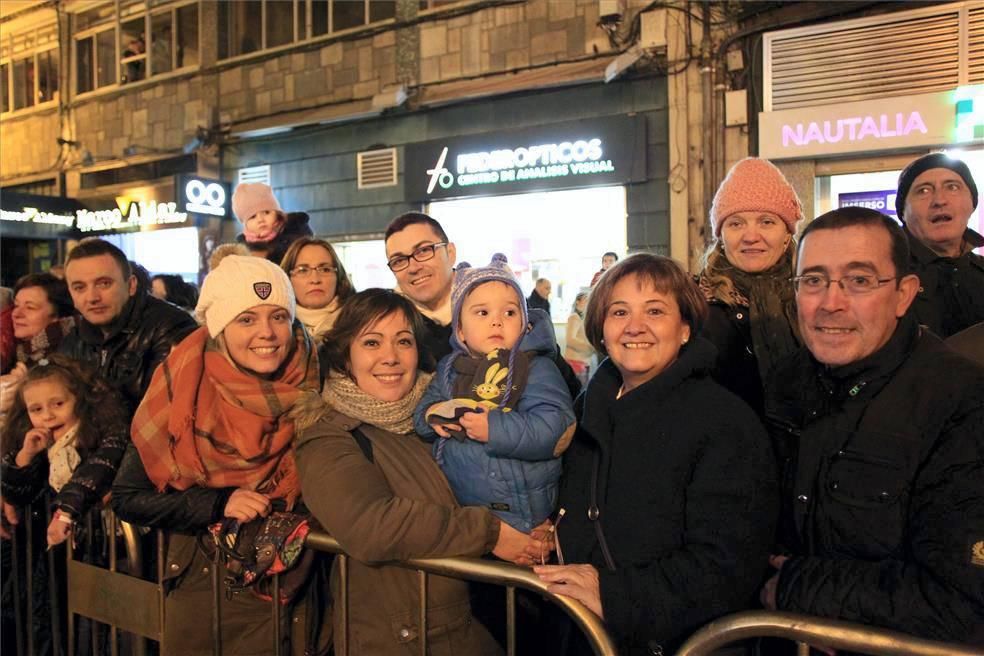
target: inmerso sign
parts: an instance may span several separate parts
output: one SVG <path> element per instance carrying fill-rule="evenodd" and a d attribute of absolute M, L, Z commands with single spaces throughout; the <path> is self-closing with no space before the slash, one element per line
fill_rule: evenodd
<path fill-rule="evenodd" d="M 622 183 L 645 180 L 645 125 L 641 117 L 620 116 L 593 120 L 579 121 L 505 133 L 469 136 L 409 145 L 406 150 L 406 195 L 408 200 L 417 201 L 475 195 L 498 195 L 540 190 Z"/>

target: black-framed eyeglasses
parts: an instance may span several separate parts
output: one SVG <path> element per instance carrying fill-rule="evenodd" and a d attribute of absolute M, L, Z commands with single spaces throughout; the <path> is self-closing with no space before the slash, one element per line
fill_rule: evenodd
<path fill-rule="evenodd" d="M 337 267 L 334 266 L 322 265 L 311 267 L 305 265 L 301 265 L 292 269 L 290 275 L 303 278 L 309 277 L 316 271 L 318 275 L 327 276 L 337 272 Z"/>
<path fill-rule="evenodd" d="M 423 245 L 415 249 L 411 255 L 399 255 L 392 258 L 386 263 L 389 269 L 394 272 L 400 271 L 407 268 L 409 265 L 411 257 L 418 262 L 422 262 L 432 259 L 435 255 L 436 249 L 442 246 L 447 247 L 449 242 L 439 242 L 433 244 Z"/>
<path fill-rule="evenodd" d="M 842 277 L 841 279 L 831 279 L 824 274 L 814 273 L 795 277 L 791 279 L 796 292 L 801 294 L 812 295 L 823 293 L 828 289 L 831 283 L 837 283 L 843 292 L 849 295 L 862 295 L 870 293 L 887 283 L 897 280 L 897 276 L 881 279 L 872 274 L 860 274 Z"/>

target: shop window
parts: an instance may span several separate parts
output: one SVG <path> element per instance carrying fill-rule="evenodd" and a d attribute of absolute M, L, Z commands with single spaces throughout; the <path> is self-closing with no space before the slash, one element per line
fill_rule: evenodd
<path fill-rule="evenodd" d="M 80 94 L 90 91 L 94 89 L 94 41 L 91 37 L 76 42 L 76 92 Z"/>
<path fill-rule="evenodd" d="M 174 67 L 173 55 L 174 51 L 173 44 L 173 23 L 172 15 L 168 12 L 152 15 L 151 29 L 150 66 L 151 74 L 170 72 Z"/>
<path fill-rule="evenodd" d="M 141 18 L 123 23 L 120 30 L 120 42 L 119 46 L 121 54 L 120 82 L 124 84 L 139 81 L 145 79 L 147 74 L 147 49 L 145 19 Z"/>
<path fill-rule="evenodd" d="M 178 29 L 174 36 L 175 52 L 175 67 L 180 68 L 198 65 L 200 61 L 199 48 L 199 31 L 198 8 L 197 3 L 176 8 L 175 12 Z"/>
<path fill-rule="evenodd" d="M 266 7 L 266 15 L 265 19 L 266 31 L 266 47 L 270 48 L 285 45 L 294 41 L 294 2 L 267 2 Z"/>
<path fill-rule="evenodd" d="M 223 59 L 251 53 L 262 48 L 262 21 L 255 18 L 262 15 L 262 0 L 244 0 L 240 2 L 232 2 L 224 3 L 219 6 L 219 58 Z"/>
<path fill-rule="evenodd" d="M 332 3 L 332 31 L 340 31 L 357 27 L 366 23 L 365 6 L 362 2 L 340 2 L 336 1 Z"/>
<path fill-rule="evenodd" d="M 49 49 L 3 63 L 0 67 L 0 86 L 2 86 L 2 101 L 0 101 L 0 111 L 6 112 L 24 109 L 50 102 L 54 99 L 58 89 L 58 61 L 57 50 Z"/>
<path fill-rule="evenodd" d="M 368 5 L 369 9 L 369 21 L 371 23 L 395 18 L 396 12 L 396 0 L 371 0 Z"/>

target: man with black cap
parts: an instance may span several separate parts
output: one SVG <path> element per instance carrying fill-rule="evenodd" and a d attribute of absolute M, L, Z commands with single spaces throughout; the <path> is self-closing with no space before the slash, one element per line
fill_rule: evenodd
<path fill-rule="evenodd" d="M 920 322 L 943 338 L 984 320 L 984 258 L 973 253 L 973 249 L 984 246 L 984 237 L 967 227 L 968 221 L 978 203 L 978 190 L 967 164 L 942 153 L 931 153 L 911 162 L 900 175 L 896 203 L 898 217 L 902 220 L 909 243 L 912 269 L 920 278 L 920 288 L 911 310 Z"/>

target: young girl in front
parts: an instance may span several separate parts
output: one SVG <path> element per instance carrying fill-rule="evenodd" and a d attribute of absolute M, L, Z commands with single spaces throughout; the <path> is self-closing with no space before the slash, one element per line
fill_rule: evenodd
<path fill-rule="evenodd" d="M 34 501 L 48 485 L 53 491 L 52 519 L 47 529 L 48 547 L 60 544 L 66 540 L 74 523 L 106 496 L 110 489 L 128 440 L 128 424 L 117 394 L 103 381 L 74 360 L 55 354 L 40 362 L 26 374 L 14 391 L 15 397 L 3 428 L 0 464 L 0 489 L 5 504 L 24 506 Z"/>

